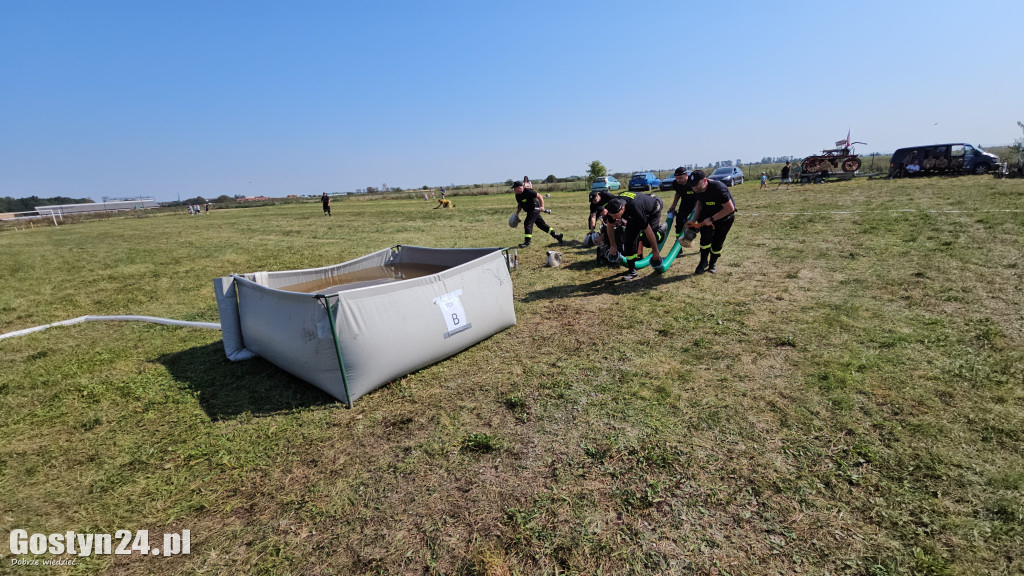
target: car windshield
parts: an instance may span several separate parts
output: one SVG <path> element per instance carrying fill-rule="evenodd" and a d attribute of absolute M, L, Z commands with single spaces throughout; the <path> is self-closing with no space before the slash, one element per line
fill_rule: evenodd
<path fill-rule="evenodd" d="M 715 175 L 724 175 L 729 174 L 732 172 L 732 168 L 719 168 L 712 174 Z"/>

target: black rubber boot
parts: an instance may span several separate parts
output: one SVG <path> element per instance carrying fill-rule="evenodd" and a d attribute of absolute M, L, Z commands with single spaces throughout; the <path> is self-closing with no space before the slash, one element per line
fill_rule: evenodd
<path fill-rule="evenodd" d="M 713 254 L 710 257 L 709 264 L 707 270 L 707 272 L 712 274 L 717 273 L 717 261 L 720 256 Z"/>
<path fill-rule="evenodd" d="M 700 254 L 700 261 L 698 265 L 695 270 L 694 274 L 697 275 L 703 274 L 707 269 L 710 250 L 701 249 Z"/>

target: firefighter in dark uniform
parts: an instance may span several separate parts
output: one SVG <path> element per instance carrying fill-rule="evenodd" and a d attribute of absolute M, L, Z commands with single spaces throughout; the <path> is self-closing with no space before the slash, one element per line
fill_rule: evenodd
<path fill-rule="evenodd" d="M 618 260 L 618 254 L 613 232 L 614 226 L 624 219 L 626 222 L 622 240 L 623 244 L 623 255 L 627 261 L 628 270 L 624 276 L 625 281 L 637 278 L 635 266 L 641 241 L 652 250 L 651 266 L 661 266 L 662 260 L 657 244 L 666 231 L 662 228 L 660 220 L 663 206 L 661 199 L 644 193 L 625 192 L 608 202 L 605 208 L 607 213 L 604 217 L 606 224 L 606 238 L 609 246 L 608 259 L 612 261 Z"/>
<path fill-rule="evenodd" d="M 698 198 L 695 218 L 691 226 L 699 228 L 700 234 L 700 261 L 693 274 L 717 273 L 717 261 L 721 254 L 726 237 L 733 224 L 736 207 L 728 187 L 722 182 L 707 179 L 702 170 L 694 170 L 690 175 L 689 180 Z"/>
<path fill-rule="evenodd" d="M 597 224 L 601 219 L 605 211 L 605 207 L 609 201 L 617 196 L 605 191 L 600 191 L 590 193 L 590 214 L 588 218 L 588 227 L 591 232 L 595 231 Z"/>
<path fill-rule="evenodd" d="M 524 223 L 524 242 L 518 246 L 524 248 L 530 246 L 534 224 L 541 230 L 547 232 L 561 244 L 563 243 L 563 235 L 555 232 L 541 217 L 541 213 L 545 211 L 544 204 L 544 199 L 531 188 L 524 188 L 523 182 L 517 181 L 513 185 L 517 207 L 516 216 L 522 211 L 526 212 Z"/>
<path fill-rule="evenodd" d="M 675 193 L 668 213 L 674 215 L 674 227 L 677 235 L 682 234 L 681 245 L 688 248 L 698 232 L 694 227 L 685 227 L 696 206 L 697 200 L 697 194 L 693 190 L 685 168 L 679 167 L 675 170 L 672 188 Z M 678 201 L 679 207 L 678 212 L 675 208 Z"/>

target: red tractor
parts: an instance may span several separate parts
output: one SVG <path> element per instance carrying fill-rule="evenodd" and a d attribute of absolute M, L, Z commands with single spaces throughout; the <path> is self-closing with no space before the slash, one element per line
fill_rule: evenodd
<path fill-rule="evenodd" d="M 836 142 L 836 148 L 823 150 L 822 154 L 809 156 L 803 159 L 801 163 L 802 171 L 806 173 L 837 172 L 854 173 L 861 167 L 861 161 L 851 147 L 855 144 L 867 144 L 863 142 L 850 142 L 849 137 L 847 139 Z"/>

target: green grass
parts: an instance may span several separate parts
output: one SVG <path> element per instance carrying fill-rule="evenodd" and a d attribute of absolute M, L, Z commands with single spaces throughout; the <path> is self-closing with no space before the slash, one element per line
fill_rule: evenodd
<path fill-rule="evenodd" d="M 740 212 L 715 276 L 690 276 L 696 257 L 687 249 L 668 273 L 621 284 L 581 246 L 587 207 L 585 192 L 552 192 L 547 220 L 570 238 L 561 269 L 544 267 L 547 238 L 520 254 L 520 269 L 513 273 L 518 326 L 361 398 L 351 410 L 262 360 L 229 363 L 216 331 L 129 323 L 87 323 L 0 341 L 0 526 L 37 532 L 192 531 L 192 554 L 173 558 L 95 557 L 50 573 L 265 574 L 1018 574 L 1024 571 L 1024 181 L 965 177 L 835 183 L 759 193 L 755 180 L 733 189 Z M 351 199 L 333 204 L 334 218 L 322 217 L 319 202 L 213 212 L 199 217 L 162 213 L 0 232 L 0 333 L 89 314 L 138 314 L 216 322 L 211 279 L 229 273 L 314 267 L 339 263 L 397 243 L 440 247 L 512 246 L 522 238 L 505 224 L 514 202 L 506 196 L 457 196 L 454 210 L 431 210 L 436 201 Z M 11 569 L 6 537 L 0 561 Z"/>

